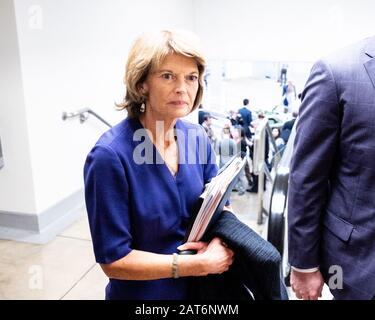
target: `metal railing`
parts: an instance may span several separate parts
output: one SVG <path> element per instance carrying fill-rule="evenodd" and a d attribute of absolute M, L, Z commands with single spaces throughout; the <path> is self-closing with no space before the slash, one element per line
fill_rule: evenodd
<path fill-rule="evenodd" d="M 80 109 L 74 112 L 63 112 L 62 117 L 62 119 L 63 121 L 74 118 L 79 118 L 80 122 L 80 123 L 84 123 L 89 117 L 90 114 L 97 118 L 99 120 L 110 128 L 113 126 L 90 108 L 82 108 L 84 109 Z"/>
<path fill-rule="evenodd" d="M 279 252 L 282 257 L 282 273 L 285 279 L 286 284 L 288 284 L 288 279 L 290 271 L 290 268 L 288 260 L 287 243 L 288 234 L 287 225 L 287 209 L 288 191 L 290 167 L 291 160 L 293 152 L 293 147 L 296 134 L 296 127 L 298 119 L 297 119 L 294 124 L 282 157 L 277 168 L 271 193 L 269 213 L 268 220 L 267 239 Z"/>
<path fill-rule="evenodd" d="M 270 143 L 271 143 L 275 153 L 273 160 L 274 165 L 277 169 L 277 167 L 281 158 L 281 154 L 278 150 L 275 140 L 272 135 L 272 131 L 269 125 L 267 117 L 258 123 L 253 139 L 254 144 L 253 167 L 254 174 L 258 176 L 258 216 L 257 223 L 262 225 L 263 221 L 263 214 L 268 215 L 268 211 L 264 207 L 264 187 L 266 182 L 265 179 L 265 174 L 267 177 L 267 179 L 273 183 L 273 179 L 269 170 L 267 166 L 266 159 L 266 142 L 267 138 Z"/>
<path fill-rule="evenodd" d="M 268 226 L 268 240 L 279 250 L 280 254 L 283 254 L 284 233 L 284 228 L 287 209 L 286 204 L 287 204 L 288 188 L 290 166 L 293 150 L 293 146 L 296 133 L 296 123 L 295 123 L 292 130 L 287 144 L 285 148 L 281 159 L 277 168 L 271 193 Z"/>

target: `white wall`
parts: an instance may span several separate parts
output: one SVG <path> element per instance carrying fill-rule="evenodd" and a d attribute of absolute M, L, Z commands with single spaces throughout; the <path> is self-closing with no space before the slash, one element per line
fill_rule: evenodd
<path fill-rule="evenodd" d="M 255 107 L 262 109 L 268 109 L 281 102 L 279 90 L 270 94 L 266 93 L 274 87 L 272 83 L 259 75 L 268 75 L 276 79 L 282 62 L 289 62 L 288 78 L 296 84 L 298 93 L 303 89 L 313 61 L 326 54 L 346 45 L 371 35 L 375 33 L 375 1 L 371 0 L 285 0 L 281 1 L 267 0 L 193 0 L 195 11 L 195 28 L 206 48 L 212 73 L 207 94 L 204 102 L 206 107 L 222 111 L 240 107 L 243 97 L 248 97 Z M 234 79 L 235 87 L 221 78 L 221 71 L 225 67 L 227 76 L 238 78 Z M 240 77 L 247 77 L 241 83 Z M 267 82 L 268 89 L 263 90 Z M 253 79 L 262 80 L 257 82 Z"/>
<path fill-rule="evenodd" d="M 5 165 L 0 171 L 0 211 L 6 211 L 32 213 L 36 213 L 36 208 L 30 158 L 30 150 L 27 127 L 25 109 L 22 78 L 19 57 L 19 53 L 16 30 L 16 24 L 13 4 L 13 0 L 1 0 L 0 3 L 0 117 L 0 133 L 2 144 Z"/>
<path fill-rule="evenodd" d="M 62 122 L 61 117 L 62 111 L 71 111 L 84 107 L 90 107 L 114 124 L 121 120 L 124 114 L 113 109 L 114 102 L 122 100 L 123 92 L 122 79 L 127 52 L 135 36 L 146 30 L 176 27 L 195 31 L 201 38 L 209 58 L 220 66 L 222 59 L 310 61 L 336 48 L 369 35 L 375 30 L 375 2 L 371 0 L 354 1 L 322 0 L 310 1 L 292 0 L 276 1 L 230 0 L 60 0 L 0 0 L 0 133 L 2 138 L 5 166 L 0 172 L 0 211 L 28 213 L 41 213 L 83 187 L 82 168 L 87 153 L 106 127 L 93 118 L 82 126 L 78 121 Z M 215 94 L 219 97 L 223 95 L 221 84 L 217 81 Z"/>
<path fill-rule="evenodd" d="M 281 1 L 267 0 L 194 0 L 196 30 L 206 44 L 208 56 L 212 59 L 243 59 L 269 61 L 312 61 L 325 54 L 335 49 L 370 35 L 374 34 L 375 26 L 374 14 L 375 10 L 375 0 L 318 0 L 314 1 L 302 0 L 285 0 Z"/>
<path fill-rule="evenodd" d="M 140 0 L 136 1 L 126 0 L 38 0 L 15 0 L 15 4 L 27 119 L 31 156 L 31 162 L 37 212 L 41 212 L 83 187 L 83 165 L 87 153 L 102 132 L 107 128 L 92 117 L 85 125 L 80 125 L 78 120 L 67 122 L 60 120 L 63 110 L 70 111 L 89 106 L 112 123 L 117 123 L 124 117 L 124 113 L 115 111 L 113 107 L 115 101 L 120 102 L 123 96 L 123 88 L 122 81 L 126 56 L 131 43 L 137 35 L 146 30 L 173 27 L 192 29 L 193 8 L 191 1 L 179 0 Z"/>

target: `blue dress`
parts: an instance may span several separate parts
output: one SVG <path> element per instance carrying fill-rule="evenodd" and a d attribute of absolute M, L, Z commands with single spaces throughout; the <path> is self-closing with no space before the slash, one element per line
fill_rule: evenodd
<path fill-rule="evenodd" d="M 217 172 L 215 156 L 205 132 L 201 126 L 178 120 L 175 127 L 179 156 L 179 167 L 177 175 L 173 176 L 149 138 L 139 120 L 127 118 L 102 135 L 87 157 L 84 170 L 86 204 L 96 261 L 102 264 L 110 263 L 124 257 L 133 249 L 171 255 L 182 242 L 195 204 L 205 185 Z M 106 289 L 106 299 L 189 299 L 189 277 L 175 278 L 145 281 L 110 279 Z"/>

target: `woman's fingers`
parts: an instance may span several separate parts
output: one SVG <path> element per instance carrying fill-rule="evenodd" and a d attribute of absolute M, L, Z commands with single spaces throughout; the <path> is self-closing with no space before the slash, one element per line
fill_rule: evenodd
<path fill-rule="evenodd" d="M 219 245 L 232 252 L 233 251 L 229 248 L 228 244 L 221 239 L 217 237 L 216 237 L 211 240 L 210 245 L 212 244 L 213 245 Z"/>
<path fill-rule="evenodd" d="M 182 245 L 177 248 L 179 250 L 197 250 L 199 254 L 203 254 L 205 255 L 207 270 L 207 274 L 220 274 L 227 271 L 229 269 L 233 262 L 234 253 L 220 238 L 216 237 L 211 240 L 209 244 L 202 242 L 188 242 Z"/>
<path fill-rule="evenodd" d="M 216 237 L 212 239 L 210 243 L 212 245 L 222 245 L 222 240 L 220 238 Z"/>
<path fill-rule="evenodd" d="M 179 250 L 200 250 L 206 247 L 206 243 L 204 242 L 198 241 L 200 242 L 188 242 L 176 248 Z"/>

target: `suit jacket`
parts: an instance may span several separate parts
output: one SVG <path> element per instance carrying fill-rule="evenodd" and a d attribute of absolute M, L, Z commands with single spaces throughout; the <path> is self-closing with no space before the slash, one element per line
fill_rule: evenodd
<path fill-rule="evenodd" d="M 193 279 L 196 289 L 195 298 L 207 300 L 247 300 L 251 299 L 260 300 L 287 300 L 288 296 L 280 273 L 281 259 L 279 252 L 274 247 L 246 225 L 237 219 L 237 217 L 226 210 L 208 232 L 204 240 L 209 240 L 215 237 L 220 237 L 234 252 L 234 263 L 227 272 L 219 275 L 210 275 L 206 277 L 199 277 Z"/>
<path fill-rule="evenodd" d="M 208 113 L 208 112 L 201 110 L 199 110 L 198 113 L 198 122 L 201 126 L 203 124 L 205 115 L 209 114 Z"/>
<path fill-rule="evenodd" d="M 285 144 L 288 142 L 289 138 L 290 135 L 294 125 L 296 118 L 294 118 L 290 120 L 284 123 L 284 124 L 281 131 L 281 138 L 284 140 Z"/>
<path fill-rule="evenodd" d="M 246 137 L 251 138 L 251 132 L 249 127 L 252 121 L 252 113 L 248 108 L 244 107 L 240 109 L 239 108 L 238 112 L 241 116 L 243 123 L 243 125 L 245 132 Z"/>
<path fill-rule="evenodd" d="M 251 124 L 252 120 L 252 113 L 248 108 L 244 107 L 243 107 L 238 110 L 242 118 L 244 126 L 249 126 Z"/>
<path fill-rule="evenodd" d="M 289 237 L 289 257 L 291 265 L 300 268 L 308 268 L 320 266 L 325 281 L 331 286 L 331 291 L 336 299 L 371 299 L 375 294 L 375 112 L 375 36 L 346 48 L 339 52 L 317 62 L 313 67 L 302 96 L 302 100 L 290 176 L 288 209 Z M 340 276 L 342 270 L 343 289 L 340 289 Z"/>

